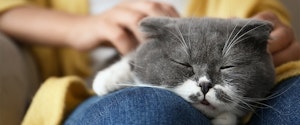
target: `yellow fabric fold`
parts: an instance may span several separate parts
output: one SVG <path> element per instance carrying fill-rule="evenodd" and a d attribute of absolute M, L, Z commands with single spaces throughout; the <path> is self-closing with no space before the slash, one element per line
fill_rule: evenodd
<path fill-rule="evenodd" d="M 37 63 L 39 70 L 40 70 L 42 79 L 44 80 L 50 77 L 55 76 L 59 77 L 63 76 L 74 75 L 79 76 L 83 78 L 87 78 L 91 73 L 91 65 L 88 53 L 79 52 L 72 49 L 66 48 L 53 48 L 38 46 L 34 46 L 27 49 L 30 51 L 34 58 Z"/>
<path fill-rule="evenodd" d="M 246 0 L 242 1 L 238 0 L 191 0 L 188 5 L 189 7 L 186 9 L 185 16 L 192 17 L 201 17 L 206 16 L 210 17 L 229 18 L 235 17 L 244 18 L 248 18 L 253 16 L 259 12 L 266 11 L 271 11 L 275 13 L 285 24 L 289 25 L 290 20 L 286 9 L 282 6 L 278 0 Z"/>
<path fill-rule="evenodd" d="M 84 83 L 80 78 L 72 76 L 67 77 L 59 78 L 50 78 L 40 87 L 33 100 L 28 110 L 22 123 L 22 125 L 58 125 L 62 123 L 65 117 L 69 115 L 75 107 L 79 105 L 83 101 L 92 95 L 92 92 L 87 89 L 83 83 Z"/>
<path fill-rule="evenodd" d="M 0 14 L 5 11 L 17 6 L 25 5 L 30 3 L 30 2 L 23 0 L 0 0 L 0 4 L 1 2 L 0 7 Z"/>
<path fill-rule="evenodd" d="M 56 9 L 56 10 L 60 10 L 66 12 L 77 14 L 84 15 L 88 14 L 88 0 L 50 0 L 51 2 L 51 6 L 49 7 Z M 45 1 L 50 1 L 48 0 L 42 0 Z"/>
<path fill-rule="evenodd" d="M 292 61 L 294 62 L 290 62 L 282 65 L 276 68 L 276 83 L 278 83 L 282 82 L 282 81 L 295 76 L 299 76 L 300 74 L 300 61 Z"/>

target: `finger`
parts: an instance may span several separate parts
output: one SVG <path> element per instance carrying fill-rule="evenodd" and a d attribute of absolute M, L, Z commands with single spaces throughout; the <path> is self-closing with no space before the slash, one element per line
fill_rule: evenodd
<path fill-rule="evenodd" d="M 144 41 L 143 40 L 143 38 L 139 29 L 139 24 L 140 20 L 147 16 L 143 13 L 133 10 L 125 8 L 119 8 L 112 14 L 115 15 L 112 20 L 114 21 L 118 24 L 127 29 L 133 34 L 133 39 L 135 39 L 140 42 Z"/>
<path fill-rule="evenodd" d="M 180 17 L 179 13 L 178 12 L 172 5 L 164 3 L 162 3 L 162 5 L 160 6 L 162 6 L 164 11 L 167 13 L 169 14 L 166 16 L 173 17 Z"/>
<path fill-rule="evenodd" d="M 148 15 L 149 16 L 167 16 L 172 17 L 176 16 L 178 17 L 179 15 L 171 5 L 164 3 L 157 2 L 151 1 L 140 1 L 136 2 L 129 2 L 125 3 L 122 5 L 121 6 L 128 8 L 133 9 L 137 11 L 142 12 Z"/>
<path fill-rule="evenodd" d="M 300 43 L 294 41 L 288 48 L 280 52 L 273 55 L 273 61 L 275 66 L 278 66 L 284 63 L 291 61 L 299 60 L 300 58 Z"/>
<path fill-rule="evenodd" d="M 263 12 L 262 12 L 252 17 L 252 18 L 262 20 L 268 21 L 272 23 L 273 25 L 273 27 L 274 29 L 281 25 L 281 23 L 277 16 L 273 13 L 269 11 L 265 11 Z"/>
<path fill-rule="evenodd" d="M 113 25 L 106 29 L 109 31 L 107 33 L 109 34 L 106 34 L 108 38 L 111 42 L 121 54 L 125 54 L 129 52 L 137 47 L 137 42 L 135 41 L 131 38 L 131 34 L 129 33 L 124 29 L 120 26 Z"/>
<path fill-rule="evenodd" d="M 272 32 L 271 33 L 270 35 L 271 39 L 270 39 L 268 44 L 268 48 L 271 53 L 276 53 L 282 50 L 287 48 L 290 45 L 294 38 L 293 33 L 291 29 L 285 26 L 281 26 L 283 27 L 280 27 L 276 29 Z"/>

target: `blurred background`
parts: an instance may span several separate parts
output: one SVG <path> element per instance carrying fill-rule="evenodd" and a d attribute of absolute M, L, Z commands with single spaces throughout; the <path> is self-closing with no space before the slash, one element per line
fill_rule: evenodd
<path fill-rule="evenodd" d="M 300 0 L 278 0 L 283 3 L 287 9 L 289 11 L 292 22 L 292 26 L 295 31 L 297 38 L 300 39 Z M 109 3 L 108 0 L 101 0 L 106 3 L 104 4 L 103 5 L 100 1 L 99 3 L 100 0 L 92 0 L 90 1 L 94 3 L 91 5 L 95 5 L 94 9 L 92 6 L 92 13 L 96 14 L 97 13 L 101 12 L 111 7 L 120 1 L 122 0 L 109 0 Z M 185 8 L 189 0 L 155 0 L 169 3 L 173 5 L 177 10 L 179 13 L 183 15 L 185 10 Z M 99 6 L 96 4 L 100 4 L 101 3 L 102 8 L 97 7 L 95 6 Z"/>
<path fill-rule="evenodd" d="M 295 30 L 296 35 L 299 40 L 300 38 L 300 0 L 280 0 L 286 7 L 288 10 L 291 16 L 293 29 Z"/>

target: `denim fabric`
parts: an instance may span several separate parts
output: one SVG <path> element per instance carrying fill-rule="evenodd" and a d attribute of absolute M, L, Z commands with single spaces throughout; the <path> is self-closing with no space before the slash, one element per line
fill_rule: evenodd
<path fill-rule="evenodd" d="M 250 125 L 300 125 L 300 76 L 298 76 L 285 81 L 279 84 L 275 89 L 273 93 L 275 98 L 269 100 L 265 102 L 268 105 L 272 107 L 273 108 L 267 108 L 259 109 L 254 115 L 250 122 Z"/>
<path fill-rule="evenodd" d="M 70 116 L 65 122 L 66 125 L 210 125 L 209 120 L 187 102 L 180 97 L 168 91 L 159 89 L 149 88 L 127 88 L 105 96 L 103 97 L 98 97 L 96 96 L 92 97 L 79 106 Z"/>
<path fill-rule="evenodd" d="M 66 125 L 139 125 L 209 125 L 210 121 L 203 115 L 180 97 L 168 91 L 159 89 L 149 88 L 127 88 L 102 97 L 98 97 L 96 96 L 92 97 L 80 105 L 69 117 L 65 122 Z M 298 76 L 285 81 L 277 86 L 274 90 L 275 97 L 263 103 L 265 103 L 273 108 L 266 107 L 258 110 L 250 121 L 249 125 L 300 125 L 300 76 Z"/>

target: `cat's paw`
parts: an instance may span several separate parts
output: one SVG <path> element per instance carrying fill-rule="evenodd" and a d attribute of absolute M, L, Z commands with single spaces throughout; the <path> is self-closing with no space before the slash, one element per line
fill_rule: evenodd
<path fill-rule="evenodd" d="M 227 112 L 225 113 L 223 113 L 219 115 L 212 120 L 212 124 L 215 125 L 236 125 L 237 123 L 237 116 L 231 113 Z"/>
<path fill-rule="evenodd" d="M 113 91 L 121 89 L 121 87 L 122 86 L 118 85 L 119 79 L 117 79 L 113 77 L 111 76 L 113 76 L 113 72 L 103 71 L 104 72 L 99 72 L 96 77 L 93 84 L 93 89 L 96 93 L 97 95 L 102 96 L 107 94 Z"/>
<path fill-rule="evenodd" d="M 93 89 L 96 93 L 97 95 L 101 96 L 109 93 L 123 88 L 125 86 L 119 85 L 122 84 L 122 83 L 132 81 L 132 77 L 129 63 L 127 58 L 123 58 L 122 60 L 117 63 L 112 65 L 112 66 L 107 68 L 102 71 L 98 72 L 98 73 L 95 78 L 93 84 Z"/>

